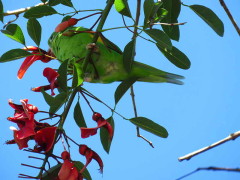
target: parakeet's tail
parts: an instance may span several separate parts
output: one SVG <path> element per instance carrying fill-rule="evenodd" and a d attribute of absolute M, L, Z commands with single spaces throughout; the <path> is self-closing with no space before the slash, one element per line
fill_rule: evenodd
<path fill-rule="evenodd" d="M 184 79 L 184 77 L 180 75 L 169 73 L 156 68 L 139 62 L 134 62 L 133 68 L 132 75 L 135 76 L 139 77 L 138 81 L 147 82 L 151 82 L 155 83 L 166 82 L 181 85 L 184 83 L 178 79 Z"/>

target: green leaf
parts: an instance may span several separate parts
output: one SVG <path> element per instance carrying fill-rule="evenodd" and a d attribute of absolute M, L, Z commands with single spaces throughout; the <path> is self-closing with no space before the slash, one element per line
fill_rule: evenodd
<path fill-rule="evenodd" d="M 167 59 L 176 66 L 182 69 L 189 69 L 191 65 L 191 63 L 187 56 L 182 52 L 180 50 L 173 46 L 171 50 L 164 49 L 157 45 L 158 49 L 162 52 Z"/>
<path fill-rule="evenodd" d="M 165 18 L 163 18 L 161 22 L 166 23 L 176 23 L 179 21 L 177 20 L 181 10 L 181 1 L 177 0 L 163 0 L 163 6 L 168 12 L 168 13 Z M 180 37 L 180 35 L 179 26 L 172 26 L 162 25 L 162 27 L 165 33 L 172 39 L 178 41 Z"/>
<path fill-rule="evenodd" d="M 28 20 L 27 27 L 28 33 L 29 35 L 32 39 L 37 45 L 38 47 L 40 44 L 41 39 L 41 35 L 42 29 L 40 23 L 34 18 L 32 18 Z"/>
<path fill-rule="evenodd" d="M 58 174 L 61 168 L 62 164 L 58 164 L 54 166 L 47 170 L 47 172 L 45 171 L 42 176 L 41 180 L 47 180 L 54 179 L 59 176 L 58 175 Z"/>
<path fill-rule="evenodd" d="M 134 77 L 127 79 L 121 82 L 117 88 L 114 95 L 115 99 L 115 103 L 116 105 L 119 101 L 130 87 L 136 82 L 138 78 Z"/>
<path fill-rule="evenodd" d="M 59 75 L 57 79 L 59 86 L 62 90 L 66 92 L 68 90 L 67 83 L 67 76 L 68 64 L 68 60 L 67 60 L 63 62 L 60 66 L 58 70 Z"/>
<path fill-rule="evenodd" d="M 11 50 L 10 50 L 3 54 L 0 58 L 0 62 L 2 63 L 11 61 L 25 57 L 29 56 L 33 55 L 32 54 L 25 50 L 21 49 L 13 49 Z"/>
<path fill-rule="evenodd" d="M 131 122 L 140 128 L 145 130 L 153 134 L 163 138 L 167 138 L 168 137 L 168 133 L 166 129 L 158 124 L 144 117 L 136 117 L 138 118 L 134 118 L 130 119 L 130 123 Z"/>
<path fill-rule="evenodd" d="M 144 15 L 145 13 L 144 22 L 144 29 L 151 26 L 151 25 L 149 24 L 154 22 L 157 15 L 157 13 L 159 9 L 162 5 L 162 2 L 156 2 L 156 3 L 152 0 L 145 0 L 144 3 Z"/>
<path fill-rule="evenodd" d="M 51 103 L 49 113 L 51 114 L 55 114 L 61 107 L 66 101 L 68 96 L 66 92 L 63 92 L 59 94 L 55 97 L 54 98 L 52 102 L 51 101 L 50 105 Z"/>
<path fill-rule="evenodd" d="M 40 0 L 44 3 L 48 1 L 46 0 Z"/>
<path fill-rule="evenodd" d="M 78 101 L 74 109 L 74 119 L 76 123 L 79 127 L 87 127 L 83 114 L 81 109 L 79 101 Z"/>
<path fill-rule="evenodd" d="M 170 38 L 162 31 L 158 29 L 147 29 L 149 30 L 144 30 L 145 32 L 146 33 L 153 39 L 156 41 L 159 46 L 165 49 L 165 48 L 171 50 L 172 48 L 172 44 Z"/>
<path fill-rule="evenodd" d="M 41 89 L 41 93 L 42 93 L 45 100 L 48 105 L 50 106 L 54 105 L 54 97 L 45 92 L 43 88 Z"/>
<path fill-rule="evenodd" d="M 84 178 L 88 180 L 92 180 L 91 176 L 88 170 L 87 171 L 87 167 L 83 172 L 82 174 Z M 77 169 L 79 172 L 84 166 L 84 164 L 78 161 L 73 161 L 74 163 L 74 165 Z"/>
<path fill-rule="evenodd" d="M 53 6 L 57 5 L 61 3 L 61 0 L 49 0 L 49 6 Z"/>
<path fill-rule="evenodd" d="M 83 83 L 82 72 L 81 67 L 79 63 L 74 63 L 73 66 L 73 77 L 72 84 L 72 88 L 77 87 Z"/>
<path fill-rule="evenodd" d="M 181 1 L 177 0 L 164 0 L 162 1 L 163 3 L 164 10 L 165 8 L 168 12 L 168 20 L 171 20 L 167 23 L 174 23 L 175 20 L 177 20 L 181 10 Z"/>
<path fill-rule="evenodd" d="M 31 18 L 40 18 L 42 17 L 51 15 L 59 13 L 56 10 L 50 6 L 44 5 L 42 6 L 38 6 L 31 8 L 27 11 L 25 12 L 23 16 L 28 19 Z"/>
<path fill-rule="evenodd" d="M 2 1 L 0 0 L 0 21 L 4 22 L 3 21 L 3 17 L 5 17 L 3 15 L 4 11 Z"/>
<path fill-rule="evenodd" d="M 109 134 L 106 128 L 102 127 L 100 129 L 100 137 L 102 145 L 104 149 L 107 153 L 109 153 L 111 145 L 112 139 L 109 138 Z M 114 121 L 113 117 L 111 117 L 106 120 L 111 124 L 111 125 L 113 129 L 114 132 Z"/>
<path fill-rule="evenodd" d="M 159 22 L 164 18 L 167 16 L 168 12 L 167 10 L 163 8 L 159 8 L 156 14 L 156 16 L 154 20 L 154 22 Z"/>
<path fill-rule="evenodd" d="M 151 14 L 154 7 L 154 3 L 155 4 L 153 0 L 145 0 L 144 3 L 143 8 L 144 6 L 144 26 L 145 28 L 149 26 L 146 24 L 148 24 L 151 17 Z"/>
<path fill-rule="evenodd" d="M 24 35 L 20 27 L 16 24 L 9 24 L 6 28 L 6 30 L 1 30 L 2 34 L 3 33 L 10 38 L 24 45 L 25 45 L 25 40 Z"/>
<path fill-rule="evenodd" d="M 65 16 L 62 20 L 61 22 L 64 22 L 69 20 L 72 16 Z"/>
<path fill-rule="evenodd" d="M 123 15 L 131 18 L 132 17 L 128 3 L 128 1 L 126 0 L 115 0 L 114 2 L 115 8 L 119 13 Z"/>
<path fill-rule="evenodd" d="M 167 35 L 172 39 L 176 41 L 179 41 L 180 35 L 179 26 L 177 25 L 172 25 L 174 26 L 168 25 L 162 25 L 161 24 L 162 28 Z M 164 20 L 160 21 L 164 23 L 168 23 L 170 22 L 162 21 Z M 177 19 L 176 21 L 175 19 L 175 23 L 178 23 Z"/>
<path fill-rule="evenodd" d="M 135 52 L 135 43 L 136 43 L 135 39 L 131 41 L 125 46 L 123 53 L 123 62 L 124 68 L 125 68 L 127 72 L 131 72 L 132 66 L 134 60 Z"/>
<path fill-rule="evenodd" d="M 73 7 L 73 5 L 71 1 L 72 0 L 61 0 L 61 4 L 65 5 L 66 6 Z"/>
<path fill-rule="evenodd" d="M 201 18 L 215 31 L 218 35 L 222 37 L 224 33 L 224 27 L 223 23 L 214 12 L 210 9 L 204 6 L 200 5 L 191 5 L 190 8 L 191 9 Z"/>

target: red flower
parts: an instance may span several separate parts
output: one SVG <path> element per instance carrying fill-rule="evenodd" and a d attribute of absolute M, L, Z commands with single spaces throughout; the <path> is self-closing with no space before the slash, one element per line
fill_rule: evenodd
<path fill-rule="evenodd" d="M 53 90 L 58 87 L 57 78 L 59 76 L 58 71 L 57 73 L 54 69 L 47 67 L 49 68 L 45 68 L 43 72 L 43 76 L 47 78 L 50 84 L 50 85 L 35 87 L 37 88 L 32 88 L 31 90 L 35 92 L 41 92 L 42 87 L 44 89 L 42 90 L 47 90 L 51 89 L 51 94 L 52 96 L 56 94 L 54 92 Z"/>
<path fill-rule="evenodd" d="M 14 136 L 14 140 L 8 141 L 7 140 L 6 144 L 15 144 L 15 142 L 18 146 L 20 150 L 24 148 L 27 148 L 28 146 L 28 142 L 30 139 L 30 137 L 27 137 L 23 139 L 19 139 L 18 135 L 18 131 L 15 127 L 11 126 L 10 129 L 13 130 Z"/>
<path fill-rule="evenodd" d="M 113 136 L 113 129 L 111 125 L 108 121 L 104 119 L 100 113 L 95 112 L 92 117 L 93 120 L 97 122 L 98 126 L 94 128 L 86 128 L 82 127 L 80 128 L 81 130 L 81 136 L 82 138 L 86 138 L 90 136 L 92 136 L 96 134 L 98 129 L 102 127 L 106 128 L 109 134 L 109 139 L 111 140 Z"/>
<path fill-rule="evenodd" d="M 100 171 L 102 174 L 103 170 L 103 163 L 100 157 L 95 151 L 91 150 L 88 146 L 84 145 L 80 145 L 79 148 L 79 152 L 80 154 L 85 156 L 86 158 L 86 163 L 82 169 L 81 169 L 80 173 L 83 173 L 87 166 L 92 160 L 93 159 L 97 161 L 100 167 Z"/>
<path fill-rule="evenodd" d="M 34 149 L 35 152 L 39 152 L 43 151 L 48 152 L 50 150 L 51 150 L 55 140 L 55 136 L 57 128 L 58 127 L 47 127 L 45 128 L 44 128 L 36 132 L 36 134 L 34 138 L 37 144 Z"/>
<path fill-rule="evenodd" d="M 58 179 L 61 180 L 79 180 L 83 179 L 81 173 L 80 175 L 76 167 L 74 167 L 74 162 L 73 164 L 70 160 L 70 156 L 69 152 L 65 151 L 63 152 L 62 152 L 61 156 L 64 161 L 60 170 L 58 174 Z"/>
<path fill-rule="evenodd" d="M 37 107 L 30 104 L 28 104 L 28 99 L 25 99 L 21 100 L 22 105 L 18 105 L 13 103 L 12 100 L 9 100 L 9 105 L 15 110 L 14 117 L 8 117 L 8 121 L 9 120 L 17 124 L 20 130 L 16 131 L 16 135 L 18 139 L 23 139 L 30 136 L 35 135 L 34 127 L 35 129 L 34 114 L 36 114 L 38 112 L 38 108 Z"/>
<path fill-rule="evenodd" d="M 35 61 L 40 60 L 45 63 L 46 63 L 52 60 L 52 58 L 48 57 L 50 56 L 54 57 L 54 56 L 50 50 L 47 52 L 43 50 L 40 48 L 32 46 L 28 46 L 27 48 L 22 48 L 27 51 L 32 51 L 32 54 L 34 55 L 26 57 L 19 70 L 18 73 L 17 77 L 20 79 L 22 78 L 27 70 Z M 47 54 L 48 56 L 46 56 Z"/>

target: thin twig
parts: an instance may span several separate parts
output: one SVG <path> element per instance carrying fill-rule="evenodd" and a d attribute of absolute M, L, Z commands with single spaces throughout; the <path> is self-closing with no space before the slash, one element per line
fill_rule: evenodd
<path fill-rule="evenodd" d="M 164 25 L 169 26 L 182 25 L 186 24 L 188 22 L 185 22 L 181 23 L 153 23 L 149 25 Z"/>
<path fill-rule="evenodd" d="M 240 172 L 240 168 L 229 168 L 215 167 L 201 167 L 203 168 L 198 168 L 195 170 L 181 177 L 176 179 L 176 180 L 180 180 L 193 174 L 201 170 L 206 170 L 221 171 L 225 171 L 236 172 Z"/>
<path fill-rule="evenodd" d="M 137 0 L 137 6 L 136 17 L 134 25 L 134 29 L 133 33 L 132 40 L 136 39 L 138 35 L 138 26 L 137 28 L 139 21 L 141 9 L 141 0 Z M 137 113 L 137 109 L 135 99 L 134 89 L 133 84 L 130 88 L 130 93 L 132 100 L 132 101 L 134 112 L 135 117 L 138 117 Z M 137 133 L 137 137 L 139 137 L 143 139 L 144 140 L 149 143 L 150 146 L 154 148 L 154 147 L 151 141 L 150 141 L 144 137 L 140 134 L 140 130 L 139 127 L 136 127 Z"/>
<path fill-rule="evenodd" d="M 235 140 L 236 138 L 240 136 L 240 131 L 238 131 L 236 132 L 231 134 L 227 137 L 221 140 L 214 143 L 213 144 L 206 147 L 205 147 L 193 152 L 186 155 L 178 158 L 179 161 L 188 160 L 197 155 L 204 152 L 209 150 L 226 142 L 231 140 Z"/>
<path fill-rule="evenodd" d="M 240 29 L 234 19 L 231 13 L 225 3 L 224 0 L 219 0 L 220 3 L 225 11 L 229 18 L 236 30 L 240 37 Z"/>

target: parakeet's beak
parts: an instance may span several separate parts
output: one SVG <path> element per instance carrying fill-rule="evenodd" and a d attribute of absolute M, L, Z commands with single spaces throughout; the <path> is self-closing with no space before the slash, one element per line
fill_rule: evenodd
<path fill-rule="evenodd" d="M 32 54 L 34 55 L 26 57 L 19 70 L 17 74 L 18 79 L 22 79 L 22 78 L 26 72 L 27 70 L 35 61 L 40 60 L 45 63 L 48 62 L 54 58 L 55 57 L 51 58 L 53 56 L 52 52 L 50 50 L 47 52 L 37 47 L 31 46 L 26 47 L 28 48 L 22 48 L 27 51 L 32 51 Z M 47 56 L 45 55 L 50 55 L 51 57 Z"/>

